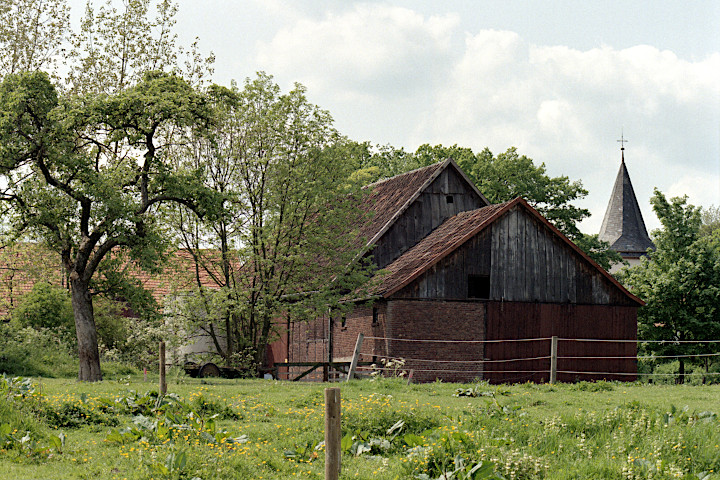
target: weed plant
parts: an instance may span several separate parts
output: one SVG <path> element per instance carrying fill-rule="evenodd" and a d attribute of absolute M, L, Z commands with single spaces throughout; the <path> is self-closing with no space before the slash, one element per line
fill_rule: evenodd
<path fill-rule="evenodd" d="M 715 412 L 720 412 L 720 385 L 684 386 L 628 384 L 605 382 L 572 384 L 495 386 L 482 383 L 462 385 L 436 383 L 414 386 L 397 379 L 355 381 L 342 384 L 342 479 L 555 479 L 720 479 L 720 423 Z M 182 379 L 169 385 L 170 395 L 161 398 L 155 391 L 156 375 L 144 383 L 142 374 L 91 384 L 80 384 L 67 379 L 11 380 L 0 394 L 0 468 L 4 478 L 198 479 L 254 478 L 277 479 L 324 479 L 323 390 L 328 385 L 260 380 Z"/>

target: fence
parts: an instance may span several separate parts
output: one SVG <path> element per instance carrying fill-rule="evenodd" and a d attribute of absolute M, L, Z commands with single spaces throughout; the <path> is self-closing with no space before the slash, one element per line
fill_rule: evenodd
<path fill-rule="evenodd" d="M 399 369 L 416 379 L 430 381 L 436 378 L 451 381 L 470 381 L 480 377 L 495 383 L 528 381 L 543 382 L 593 380 L 634 380 L 638 377 L 637 360 L 690 360 L 705 359 L 708 366 L 710 360 L 720 356 L 720 352 L 694 353 L 681 353 L 670 355 L 637 355 L 638 344 L 657 344 L 679 348 L 683 346 L 714 345 L 720 350 L 720 340 L 689 340 L 679 341 L 545 337 L 539 338 L 492 340 L 450 340 L 377 337 L 370 336 L 363 339 L 375 342 L 375 347 L 369 350 L 359 337 L 354 357 L 366 359 L 371 358 L 375 364 L 371 370 L 389 375 L 396 374 Z M 467 345 L 467 350 L 481 358 L 469 359 L 438 355 L 442 344 Z M 701 376 L 705 378 L 719 376 L 720 372 L 706 372 L 700 373 L 653 373 L 653 377 Z M 386 350 L 413 352 L 406 355 L 384 354 L 377 345 L 384 345 Z M 404 343 L 413 344 L 412 348 L 390 349 L 389 345 L 397 346 Z M 491 349 L 494 344 L 514 345 L 511 349 L 507 347 Z M 358 371 L 368 371 L 367 367 L 358 367 Z M 506 355 L 491 355 L 496 352 L 501 352 Z"/>

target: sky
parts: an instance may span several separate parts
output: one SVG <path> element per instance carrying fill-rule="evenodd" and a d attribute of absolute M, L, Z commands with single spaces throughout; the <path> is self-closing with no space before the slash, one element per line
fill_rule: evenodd
<path fill-rule="evenodd" d="M 227 85 L 234 79 L 240 84 L 260 70 L 272 75 L 285 92 L 298 82 L 307 87 L 308 100 L 331 112 L 338 130 L 351 139 L 413 151 L 422 144 L 471 147 L 475 152 L 487 147 L 495 154 L 513 146 L 539 164 L 544 163 L 549 174 L 581 181 L 590 194 L 577 205 L 590 209 L 592 216 L 580 225 L 586 233 L 598 233 L 620 163 L 620 135 L 626 139 L 625 160 L 648 230 L 661 226 L 648 203 L 655 187 L 669 196 L 687 195 L 692 205 L 720 205 L 720 1 L 635 1 L 398 1 L 180 0 L 176 28 L 180 45 L 188 45 L 197 37 L 202 51 L 216 54 L 214 82 Z M 71 1 L 74 19 L 82 12 L 84 1 Z"/>

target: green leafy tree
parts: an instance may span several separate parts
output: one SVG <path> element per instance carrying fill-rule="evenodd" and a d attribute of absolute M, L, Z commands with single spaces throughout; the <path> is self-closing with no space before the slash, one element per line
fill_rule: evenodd
<path fill-rule="evenodd" d="M 69 8 L 64 0 L 0 0 L 0 53 L 0 78 L 8 74 L 17 73 L 42 69 L 54 72 L 58 56 L 62 53 L 62 46 L 69 33 Z"/>
<path fill-rule="evenodd" d="M 282 315 L 291 315 L 296 321 L 332 307 L 340 308 L 339 298 L 367 278 L 361 265 L 353 260 L 359 251 L 349 227 L 358 217 L 356 189 L 346 184 L 351 171 L 342 155 L 329 155 L 331 145 L 340 140 L 328 113 L 307 101 L 304 87 L 299 85 L 284 95 L 269 75 L 260 73 L 255 79 L 248 79 L 242 89 L 215 89 L 220 120 L 212 137 L 196 144 L 186 163 L 206 166 L 205 185 L 224 195 L 224 205 L 220 221 L 199 224 L 190 216 L 180 213 L 177 231 L 194 262 L 197 278 L 211 278 L 213 289 L 205 289 L 199 280 L 197 298 L 203 306 L 201 321 L 209 330 L 214 322 L 230 340 L 225 349 L 215 342 L 229 362 L 234 353 L 242 357 L 251 351 L 256 367 L 264 360 L 266 346 L 274 334 L 274 322 Z"/>
<path fill-rule="evenodd" d="M 197 172 L 172 168 L 166 156 L 167 146 L 182 140 L 177 135 L 207 121 L 208 114 L 203 97 L 183 80 L 173 75 L 157 73 L 146 74 L 138 85 L 117 94 L 59 98 L 47 75 L 36 72 L 19 75 L 7 75 L 0 87 L 0 156 L 4 188 L 0 196 L 10 214 L 9 227 L 17 238 L 24 236 L 40 240 L 59 256 L 69 279 L 78 345 L 79 380 L 101 380 L 101 374 L 92 302 L 93 282 L 104 260 L 111 258 L 111 251 L 149 269 L 155 268 L 169 243 L 156 216 L 159 208 L 166 202 L 178 202 L 197 209 L 203 199 Z"/>
<path fill-rule="evenodd" d="M 715 344 L 677 343 L 684 341 L 717 340 L 720 336 L 720 235 L 716 232 L 709 235 L 701 235 L 701 209 L 687 204 L 687 197 L 668 199 L 657 188 L 651 200 L 654 210 L 663 227 L 653 233 L 656 250 L 648 253 L 648 257 L 639 264 L 623 273 L 622 280 L 637 295 L 647 302 L 639 311 L 638 335 L 641 339 L 667 342 L 644 344 L 643 350 L 652 354 L 676 356 L 715 353 L 717 348 Z M 679 383 L 684 381 L 686 358 L 679 357 Z"/>
<path fill-rule="evenodd" d="M 202 57 L 195 42 L 188 50 L 177 46 L 173 27 L 178 6 L 170 0 L 129 0 L 118 9 L 108 2 L 96 9 L 89 1 L 78 31 L 70 32 L 66 0 L 0 0 L 0 75 L 7 75 L 2 87 L 0 122 L 2 126 L 2 172 L 8 182 L 3 194 L 13 234 L 44 241 L 54 251 L 61 254 L 63 267 L 72 288 L 77 328 L 81 379 L 96 380 L 100 378 L 97 341 L 91 306 L 90 294 L 103 293 L 132 301 L 150 298 L 124 272 L 131 260 L 146 268 L 161 258 L 157 255 L 167 243 L 153 214 L 162 202 L 185 200 L 198 193 L 186 185 L 191 176 L 162 167 L 167 164 L 166 147 L 185 133 L 192 117 L 205 116 L 200 98 L 187 84 L 172 75 L 148 74 L 148 70 L 178 73 L 193 84 L 200 84 L 212 70 L 213 56 Z M 68 73 L 61 85 L 54 87 L 43 75 L 25 76 L 12 75 L 43 68 L 55 72 L 57 58 L 63 58 Z M 134 302 L 134 311 L 150 313 L 152 301 L 139 308 Z M 72 47 L 68 52 L 62 49 L 67 40 Z"/>
<path fill-rule="evenodd" d="M 212 71 L 214 56 L 203 57 L 199 51 L 197 39 L 188 49 L 177 45 L 177 37 L 173 29 L 178 8 L 176 3 L 169 0 L 131 0 L 122 2 L 122 8 L 116 8 L 110 1 L 96 8 L 91 2 L 87 3 L 86 9 L 78 30 L 70 35 L 70 42 L 73 48 L 68 52 L 67 61 L 70 68 L 65 81 L 73 93 L 117 93 L 138 83 L 147 71 L 163 71 L 180 75 L 193 85 L 201 84 Z"/>
<path fill-rule="evenodd" d="M 701 235 L 710 235 L 719 230 L 720 230 L 720 207 L 715 206 L 711 205 L 710 207 L 702 209 L 701 214 L 702 225 L 701 226 Z"/>

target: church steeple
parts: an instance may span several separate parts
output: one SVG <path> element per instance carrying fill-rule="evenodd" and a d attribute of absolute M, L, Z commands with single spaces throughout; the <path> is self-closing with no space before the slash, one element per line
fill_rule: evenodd
<path fill-rule="evenodd" d="M 622 136 L 621 141 L 621 164 L 599 234 L 599 239 L 609 242 L 614 250 L 618 251 L 623 258 L 638 258 L 646 252 L 648 248 L 654 248 L 654 245 L 648 235 L 625 163 L 624 154 L 624 144 L 626 140 Z"/>

